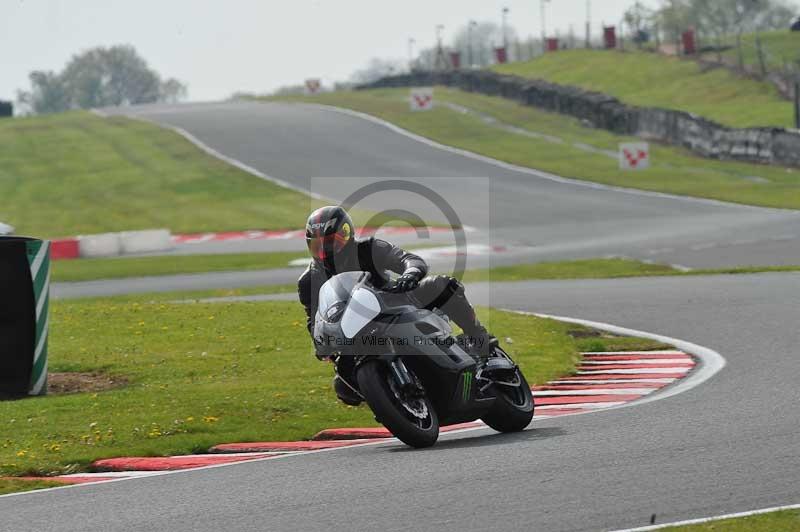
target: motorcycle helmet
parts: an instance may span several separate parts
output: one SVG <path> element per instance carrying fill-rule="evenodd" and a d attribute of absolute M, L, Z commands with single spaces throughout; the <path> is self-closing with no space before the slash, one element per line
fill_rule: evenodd
<path fill-rule="evenodd" d="M 352 220 L 348 213 L 342 208 L 338 206 L 325 206 L 314 211 L 308 218 L 306 226 L 306 240 L 309 251 L 313 259 L 329 270 L 334 270 L 334 265 L 339 262 L 354 247 L 354 228 Z"/>

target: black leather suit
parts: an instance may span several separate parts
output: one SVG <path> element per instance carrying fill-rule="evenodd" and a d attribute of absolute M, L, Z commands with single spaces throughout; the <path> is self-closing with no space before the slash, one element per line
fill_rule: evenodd
<path fill-rule="evenodd" d="M 331 271 L 325 266 L 313 261 L 298 280 L 298 294 L 307 316 L 307 327 L 313 338 L 313 328 L 318 305 L 318 294 L 321 287 L 328 279 L 337 274 L 349 271 L 366 271 L 371 273 L 371 283 L 379 289 L 388 283 L 386 269 L 401 275 L 410 270 L 418 270 L 422 277 L 419 286 L 410 293 L 419 301 L 422 308 L 439 308 L 444 312 L 470 336 L 484 330 L 477 320 L 473 309 L 465 297 L 463 285 L 453 277 L 442 275 L 427 277 L 428 267 L 422 258 L 380 239 L 371 238 L 354 242 L 354 247 L 346 256 L 337 261 L 336 271 Z"/>

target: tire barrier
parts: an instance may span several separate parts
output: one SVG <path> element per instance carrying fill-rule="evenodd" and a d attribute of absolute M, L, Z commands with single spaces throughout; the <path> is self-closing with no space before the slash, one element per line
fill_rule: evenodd
<path fill-rule="evenodd" d="M 122 247 L 119 233 L 106 233 L 102 234 L 78 236 L 79 252 L 80 257 L 89 258 L 94 258 L 111 257 L 120 255 Z"/>
<path fill-rule="evenodd" d="M 79 258 L 79 243 L 78 239 L 60 239 L 51 241 L 51 260 L 74 259 Z"/>
<path fill-rule="evenodd" d="M 131 231 L 116 233 L 108 233 L 92 235 L 84 235 L 77 238 L 77 256 L 83 258 L 95 258 L 112 257 L 131 254 L 152 253 L 170 250 L 174 248 L 171 232 L 166 229 L 156 229 L 154 230 Z M 64 240 L 64 246 L 68 248 L 70 240 Z M 72 249 L 66 249 L 69 253 Z"/>
<path fill-rule="evenodd" d="M 649 140 L 655 140 L 686 148 L 703 157 L 792 166 L 800 166 L 800 130 L 764 127 L 741 129 L 730 128 L 687 112 L 663 109 L 637 107 L 628 105 L 609 95 L 585 90 L 577 87 L 560 85 L 541 80 L 501 74 L 486 70 L 472 71 L 463 70 L 455 72 L 438 72 L 418 71 L 407 74 L 386 77 L 369 84 L 358 86 L 357 90 L 367 89 L 443 85 L 467 91 L 516 100 L 521 104 L 575 117 L 588 122 L 593 127 L 607 130 L 620 135 L 633 135 Z"/>
<path fill-rule="evenodd" d="M 0 397 L 18 397 L 26 395 L 45 395 L 47 390 L 47 366 L 50 266 L 50 242 L 25 237 L 0 237 L 0 288 L 3 294 L 3 303 L 0 307 Z"/>
<path fill-rule="evenodd" d="M 158 229 L 154 230 L 133 231 L 120 233 L 121 254 L 149 253 L 169 250 L 173 248 L 172 236 L 169 230 L 165 229 Z"/>

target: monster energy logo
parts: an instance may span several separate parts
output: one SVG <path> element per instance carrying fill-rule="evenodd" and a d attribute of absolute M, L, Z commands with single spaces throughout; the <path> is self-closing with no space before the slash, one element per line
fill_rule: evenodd
<path fill-rule="evenodd" d="M 464 402 L 468 400 L 470 396 L 471 387 L 472 379 L 472 373 L 468 371 L 462 374 L 462 390 Z"/>

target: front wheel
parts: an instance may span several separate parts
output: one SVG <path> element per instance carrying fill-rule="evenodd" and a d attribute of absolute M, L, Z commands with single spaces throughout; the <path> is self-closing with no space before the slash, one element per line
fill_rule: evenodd
<path fill-rule="evenodd" d="M 510 386 L 499 384 L 494 385 L 497 396 L 495 403 L 490 410 L 481 420 L 489 426 L 498 432 L 516 432 L 524 430 L 530 423 L 534 414 L 534 402 L 530 387 L 521 371 L 517 368 L 516 372 L 520 383 L 516 386 Z"/>
<path fill-rule="evenodd" d="M 359 387 L 367 403 L 379 421 L 395 436 L 409 446 L 420 448 L 432 446 L 437 440 L 439 432 L 438 418 L 428 397 L 424 395 L 411 397 L 399 389 L 385 363 L 377 360 L 365 362 L 359 369 L 356 375 Z"/>

